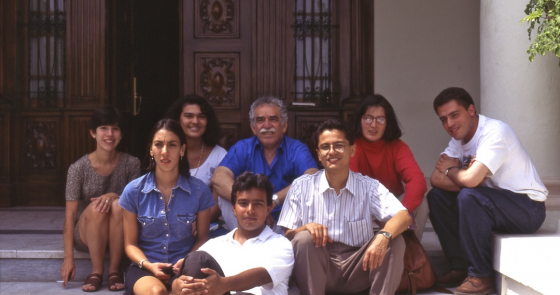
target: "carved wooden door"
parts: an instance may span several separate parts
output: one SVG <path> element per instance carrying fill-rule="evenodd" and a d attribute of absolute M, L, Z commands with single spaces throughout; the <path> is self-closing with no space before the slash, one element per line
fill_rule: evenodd
<path fill-rule="evenodd" d="M 105 0 L 71 1 L 58 0 L 38 1 L 5 0 L 1 5 L 2 20 L 1 33 L 8 42 L 2 42 L 2 68 L 0 94 L 0 116 L 2 147 L 0 158 L 0 206 L 64 206 L 64 186 L 68 165 L 96 147 L 88 133 L 86 125 L 92 109 L 99 105 L 107 103 L 105 92 Z"/>
<path fill-rule="evenodd" d="M 251 101 L 251 17 L 251 5 L 253 1 L 241 0 L 203 1 L 197 0 L 183 1 L 182 47 L 183 69 L 182 73 L 183 95 L 194 93 L 204 97 L 215 109 L 221 125 L 224 136 L 220 144 L 226 148 L 230 147 L 237 139 L 250 136 L 250 130 L 248 120 L 248 112 Z"/>

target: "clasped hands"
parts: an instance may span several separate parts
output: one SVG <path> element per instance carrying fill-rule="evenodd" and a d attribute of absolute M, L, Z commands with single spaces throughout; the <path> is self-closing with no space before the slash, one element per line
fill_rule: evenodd
<path fill-rule="evenodd" d="M 387 251 L 388 243 L 388 239 L 381 235 L 377 235 L 368 247 L 362 261 L 362 266 L 364 271 L 376 269 L 378 267 L 383 263 L 383 260 Z M 327 246 L 327 242 L 332 243 L 333 242 L 332 238 L 328 236 L 328 231 L 326 226 L 320 224 L 314 223 L 309 223 L 305 225 L 305 229 L 310 232 L 312 241 L 315 245 L 316 248 Z"/>
<path fill-rule="evenodd" d="M 196 279 L 192 277 L 184 275 L 181 276 L 173 282 L 172 287 L 172 294 L 186 294 L 201 295 L 203 294 L 208 295 L 214 295 L 212 294 L 220 295 L 228 291 L 224 286 L 222 281 L 224 278 L 220 276 L 217 272 L 211 269 L 207 268 L 202 268 L 201 272 L 208 275 L 205 279 Z"/>

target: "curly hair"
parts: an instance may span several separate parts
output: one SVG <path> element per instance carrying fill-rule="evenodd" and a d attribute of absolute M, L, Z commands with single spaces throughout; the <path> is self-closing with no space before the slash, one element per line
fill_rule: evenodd
<path fill-rule="evenodd" d="M 206 115 L 207 121 L 206 130 L 202 137 L 203 142 L 208 146 L 213 147 L 217 145 L 221 137 L 221 129 L 216 115 L 214 110 L 210 104 L 203 98 L 197 95 L 187 95 L 187 96 L 177 99 L 169 108 L 166 112 L 164 117 L 179 121 L 182 114 L 183 108 L 187 105 L 197 105 L 200 107 L 202 114 Z"/>

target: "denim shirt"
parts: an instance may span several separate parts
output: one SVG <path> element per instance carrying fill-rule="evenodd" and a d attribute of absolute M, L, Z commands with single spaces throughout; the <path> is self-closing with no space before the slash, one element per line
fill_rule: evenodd
<path fill-rule="evenodd" d="M 170 198 L 166 211 L 163 194 L 156 188 L 154 176 L 154 172 L 152 171 L 130 182 L 125 188 L 119 200 L 119 205 L 128 211 L 137 215 L 138 227 L 138 245 L 150 262 L 176 263 L 180 259 L 185 257 L 190 251 L 196 239 L 192 235 L 192 224 L 196 219 L 196 213 L 210 208 L 216 203 L 207 185 L 195 177 L 179 176 L 176 186 L 172 189 Z"/>

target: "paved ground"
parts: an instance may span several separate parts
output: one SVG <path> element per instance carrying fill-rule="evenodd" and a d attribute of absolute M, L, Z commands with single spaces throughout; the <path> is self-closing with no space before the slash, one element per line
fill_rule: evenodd
<path fill-rule="evenodd" d="M 43 295 L 74 294 L 90 294 L 81 291 L 81 282 L 74 282 L 70 282 L 66 288 L 62 288 L 60 283 L 53 282 L 51 283 L 45 282 L 39 283 L 17 282 L 0 282 L 0 295 L 18 295 L 39 294 Z M 91 294 L 102 295 L 109 295 L 122 294 L 122 292 L 112 292 L 108 290 L 106 281 L 104 282 L 100 291 Z M 417 294 L 428 295 L 440 295 L 443 293 L 429 292 L 420 292 Z M 300 293 L 291 291 L 288 295 L 296 295 Z"/>

